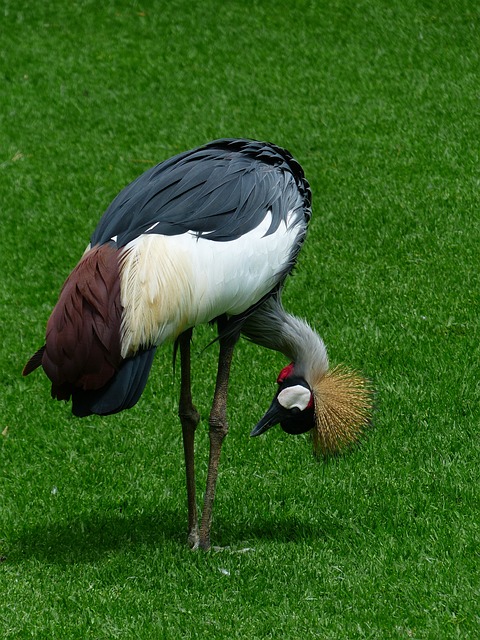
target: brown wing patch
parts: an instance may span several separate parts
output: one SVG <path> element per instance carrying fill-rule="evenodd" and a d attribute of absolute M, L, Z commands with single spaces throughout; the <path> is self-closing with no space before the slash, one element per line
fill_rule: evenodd
<path fill-rule="evenodd" d="M 121 362 L 120 345 L 120 330 L 122 313 L 118 259 L 118 251 L 111 245 L 102 245 L 94 247 L 85 254 L 65 282 L 58 301 L 47 324 L 46 346 L 42 359 L 43 368 L 52 382 L 52 396 L 61 399 L 69 399 L 73 387 L 84 389 L 99 389 L 111 379 Z"/>

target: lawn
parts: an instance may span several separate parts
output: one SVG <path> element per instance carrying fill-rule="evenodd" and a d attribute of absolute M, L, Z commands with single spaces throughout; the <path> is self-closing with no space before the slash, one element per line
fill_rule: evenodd
<path fill-rule="evenodd" d="M 430 639 L 480 638 L 479 360 L 480 274 L 479 263 L 480 9 L 468 0 L 277 1 L 64 2 L 0 2 L 0 322 L 2 328 L 0 418 L 0 632 L 7 639 L 215 638 Z M 314 460 L 308 436 L 290 437 L 277 428 L 254 440 L 248 434 L 270 403 L 283 357 L 242 341 L 235 352 L 229 408 L 230 432 L 223 449 L 212 534 L 216 550 L 192 553 L 186 546 L 187 521 L 181 431 L 176 414 L 179 382 L 172 372 L 170 346 L 160 350 L 145 393 L 135 409 L 109 418 L 74 419 L 67 405 L 50 400 L 48 380 L 40 372 L 22 379 L 22 365 L 43 342 L 45 324 L 63 281 L 82 254 L 98 218 L 119 190 L 151 165 L 181 151 L 222 136 L 266 139 L 288 148 L 303 165 L 313 191 L 313 221 L 295 273 L 286 286 L 284 303 L 291 312 L 307 318 L 325 339 L 332 363 L 344 362 L 363 371 L 377 388 L 374 427 L 361 447 L 327 464 Z M 201 326 L 194 339 L 194 397 L 203 419 L 197 434 L 198 491 L 202 493 L 208 454 L 207 420 L 215 376 L 217 345 L 204 349 L 215 333 Z"/>

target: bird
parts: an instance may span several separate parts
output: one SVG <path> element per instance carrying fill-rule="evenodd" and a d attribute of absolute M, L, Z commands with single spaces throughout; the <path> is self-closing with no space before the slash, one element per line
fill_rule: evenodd
<path fill-rule="evenodd" d="M 182 431 L 186 476 L 189 547 L 206 550 L 211 548 L 211 526 L 221 448 L 228 431 L 227 394 L 233 354 L 240 337 L 283 354 L 290 361 L 278 375 L 276 392 L 268 410 L 250 433 L 257 437 L 277 424 L 290 435 L 312 432 L 315 451 L 328 456 L 359 440 L 369 423 L 372 405 L 370 383 L 353 369 L 330 367 L 325 343 L 306 321 L 285 311 L 281 295 L 285 280 L 296 264 L 311 218 L 311 189 L 301 166 L 287 150 L 268 142 L 241 138 L 223 138 L 174 156 L 145 171 L 118 194 L 104 212 L 81 259 L 66 280 L 47 323 L 45 344 L 26 362 L 24 376 L 41 366 L 50 380 L 52 398 L 72 402 L 72 412 L 77 417 L 114 414 L 135 406 L 144 391 L 157 348 L 169 342 L 180 357 L 180 389 L 178 410 Z M 191 344 L 193 329 L 203 323 L 217 324 L 219 349 L 217 374 L 209 420 L 209 457 L 206 486 L 200 521 L 197 510 L 194 441 L 200 417 L 191 397 Z"/>

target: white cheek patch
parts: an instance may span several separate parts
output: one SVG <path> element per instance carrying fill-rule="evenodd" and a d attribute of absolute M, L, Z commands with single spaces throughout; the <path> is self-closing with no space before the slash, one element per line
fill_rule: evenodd
<path fill-rule="evenodd" d="M 308 389 L 301 385 L 295 385 L 284 389 L 278 394 L 277 399 L 281 406 L 286 409 L 298 408 L 302 411 L 306 409 L 310 401 L 311 393 Z"/>

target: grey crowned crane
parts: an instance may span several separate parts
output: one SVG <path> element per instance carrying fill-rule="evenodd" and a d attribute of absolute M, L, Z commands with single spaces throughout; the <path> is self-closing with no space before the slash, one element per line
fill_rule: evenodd
<path fill-rule="evenodd" d="M 47 324 L 45 345 L 25 364 L 24 376 L 41 365 L 52 384 L 52 398 L 71 401 L 74 416 L 109 415 L 135 406 L 144 390 L 157 346 L 172 341 L 180 351 L 181 377 L 179 415 L 182 427 L 187 482 L 189 543 L 192 548 L 208 549 L 215 491 L 221 447 L 228 430 L 226 414 L 228 380 L 234 348 L 241 334 L 257 344 L 282 352 L 292 362 L 278 375 L 278 390 L 268 411 L 250 434 L 256 436 L 278 423 L 287 433 L 298 434 L 312 430 L 315 449 L 329 454 L 356 440 L 368 422 L 371 402 L 368 384 L 354 372 L 329 368 L 326 348 L 321 338 L 303 321 L 285 312 L 281 302 L 281 285 L 294 266 L 306 234 L 311 214 L 311 192 L 301 167 L 287 151 L 271 144 L 243 139 L 221 139 L 173 157 L 148 170 L 120 192 L 103 215 L 81 260 L 67 279 Z M 218 325 L 219 357 L 216 383 L 209 421 L 210 449 L 206 489 L 200 525 L 197 518 L 194 461 L 194 434 L 200 418 L 192 402 L 190 383 L 190 345 L 193 327 L 213 321 Z"/>

